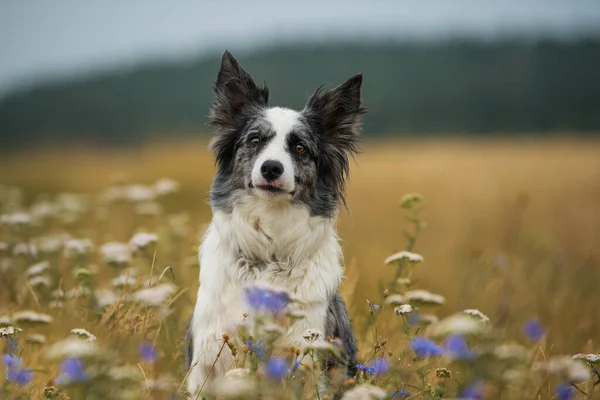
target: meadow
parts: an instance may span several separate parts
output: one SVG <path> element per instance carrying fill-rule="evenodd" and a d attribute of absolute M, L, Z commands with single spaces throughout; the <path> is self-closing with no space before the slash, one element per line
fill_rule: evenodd
<path fill-rule="evenodd" d="M 600 318 L 600 142 L 589 138 L 467 140 L 439 139 L 365 142 L 353 165 L 347 191 L 348 210 L 341 213 L 339 231 L 344 251 L 346 277 L 341 290 L 348 306 L 360 345 L 361 372 L 353 379 L 333 379 L 329 390 L 318 391 L 316 368 L 300 366 L 273 380 L 272 366 L 249 344 L 236 348 L 244 372 L 225 386 L 240 389 L 226 398 L 252 398 L 258 393 L 267 398 L 333 398 L 333 392 L 346 392 L 344 399 L 391 398 L 430 399 L 458 397 L 496 399 L 600 399 L 600 355 Z M 215 170 L 204 141 L 152 142 L 134 149 L 100 149 L 87 146 L 32 150 L 0 158 L 0 325 L 3 333 L 0 399 L 38 398 L 105 399 L 184 398 L 183 337 L 199 283 L 196 250 L 211 215 L 206 195 Z M 323 350 L 316 345 L 303 357 L 311 357 Z M 464 309 L 477 309 L 481 314 L 464 314 Z M 9 326 L 23 329 L 14 335 Z"/>

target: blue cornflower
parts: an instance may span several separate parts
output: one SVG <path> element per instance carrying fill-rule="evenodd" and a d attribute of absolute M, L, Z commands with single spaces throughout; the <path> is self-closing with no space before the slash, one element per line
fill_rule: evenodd
<path fill-rule="evenodd" d="M 389 396 L 392 398 L 397 398 L 402 399 L 408 396 L 409 394 L 409 392 L 403 389 L 400 389 L 394 392 L 390 392 Z"/>
<path fill-rule="evenodd" d="M 476 400 L 483 400 L 484 384 L 482 380 L 479 380 L 474 383 L 463 390 L 459 398 L 465 399 Z"/>
<path fill-rule="evenodd" d="M 556 395 L 559 400 L 569 400 L 573 399 L 575 394 L 573 389 L 571 385 L 567 382 L 561 382 L 556 386 L 555 391 Z"/>
<path fill-rule="evenodd" d="M 249 287 L 245 289 L 245 298 L 249 305 L 256 311 L 266 311 L 273 314 L 279 314 L 284 311 L 288 304 L 290 303 L 291 299 L 288 293 L 282 290 L 276 290 L 271 288 L 255 287 Z"/>
<path fill-rule="evenodd" d="M 7 374 L 7 380 L 21 386 L 28 384 L 33 378 L 33 373 L 30 369 L 24 368 L 17 368 L 13 367 L 8 369 Z"/>
<path fill-rule="evenodd" d="M 150 363 L 152 363 L 156 361 L 158 357 L 158 354 L 156 348 L 148 341 L 144 341 L 140 346 L 138 350 L 139 355 L 143 361 Z"/>
<path fill-rule="evenodd" d="M 253 352 L 257 357 L 264 357 L 267 355 L 266 354 L 263 348 L 262 349 L 263 340 L 259 340 L 256 344 L 253 344 L 251 339 L 246 339 L 245 343 L 247 347 L 249 352 Z"/>
<path fill-rule="evenodd" d="M 279 358 L 271 358 L 265 365 L 265 372 L 268 378 L 275 380 L 281 380 L 285 378 L 289 372 L 289 367 L 285 359 Z"/>
<path fill-rule="evenodd" d="M 468 347 L 467 343 L 463 335 L 452 335 L 447 338 L 445 342 L 445 348 L 450 356 L 456 359 L 469 360 L 475 358 L 475 352 L 471 351 Z"/>
<path fill-rule="evenodd" d="M 422 358 L 441 355 L 445 352 L 443 349 L 437 346 L 435 342 L 429 339 L 422 337 L 418 336 L 413 339 L 411 343 L 413 350 L 417 355 L 417 356 Z"/>
<path fill-rule="evenodd" d="M 21 365 L 22 361 L 20 358 L 16 357 L 11 354 L 3 354 L 3 362 L 6 367 L 9 368 L 15 367 Z"/>
<path fill-rule="evenodd" d="M 66 358 L 61 364 L 60 368 L 61 374 L 57 377 L 56 382 L 59 384 L 65 384 L 73 382 L 79 382 L 83 381 L 87 379 L 85 372 L 83 363 L 80 358 L 72 357 L 70 358 Z"/>
<path fill-rule="evenodd" d="M 370 367 L 375 375 L 379 375 L 384 374 L 389 370 L 389 366 L 387 360 L 386 362 L 385 358 L 381 357 L 374 360 L 370 363 Z"/>
<path fill-rule="evenodd" d="M 380 310 L 380 306 L 371 302 L 368 299 L 366 300 L 370 309 L 371 314 L 372 313 L 376 311 Z"/>
<path fill-rule="evenodd" d="M 292 369 L 292 373 L 295 373 L 297 371 L 301 364 L 300 363 L 296 358 L 293 363 Z"/>
<path fill-rule="evenodd" d="M 524 323 L 523 330 L 526 336 L 533 342 L 537 342 L 541 340 L 545 333 L 545 328 L 538 322 L 537 318 L 533 318 Z"/>
<path fill-rule="evenodd" d="M 372 373 L 376 372 L 375 371 L 375 369 L 371 367 L 367 367 L 366 365 L 360 364 L 356 364 L 357 369 L 358 369 L 363 372 Z"/>

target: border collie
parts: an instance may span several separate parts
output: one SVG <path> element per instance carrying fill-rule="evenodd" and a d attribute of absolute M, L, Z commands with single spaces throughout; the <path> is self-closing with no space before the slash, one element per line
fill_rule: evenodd
<path fill-rule="evenodd" d="M 244 287 L 249 283 L 266 283 L 286 288 L 299 300 L 306 317 L 295 322 L 284 335 L 286 344 L 303 348 L 302 334 L 310 327 L 341 341 L 349 375 L 354 376 L 357 350 L 346 307 L 338 291 L 343 275 L 341 251 L 336 232 L 336 222 L 341 206 L 345 206 L 344 189 L 349 170 L 349 158 L 355 154 L 361 129 L 361 117 L 366 111 L 361 105 L 362 74 L 356 74 L 341 85 L 331 90 L 318 89 L 310 98 L 302 111 L 268 106 L 269 88 L 257 85 L 249 74 L 243 70 L 231 54 L 225 51 L 214 87 L 214 102 L 210 112 L 210 124 L 218 129 L 209 148 L 214 152 L 217 169 L 210 194 L 213 218 L 200 247 L 200 286 L 194 311 L 188 327 L 186 356 L 188 369 L 187 388 L 190 393 L 198 392 L 208 377 L 221 376 L 233 365 L 233 358 L 229 351 L 223 351 L 215 364 L 224 333 L 235 334 L 231 329 L 242 320 L 244 313 L 253 314 L 244 298 Z"/>

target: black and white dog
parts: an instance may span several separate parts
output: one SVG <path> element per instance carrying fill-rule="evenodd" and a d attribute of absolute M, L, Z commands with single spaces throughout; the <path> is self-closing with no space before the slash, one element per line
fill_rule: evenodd
<path fill-rule="evenodd" d="M 210 123 L 218 130 L 210 146 L 215 155 L 218 169 L 211 188 L 213 219 L 200 247 L 200 287 L 187 335 L 188 392 L 194 393 L 202 386 L 221 346 L 223 333 L 228 332 L 240 322 L 243 314 L 252 312 L 244 300 L 244 287 L 251 282 L 266 283 L 287 288 L 301 303 L 306 317 L 295 322 L 285 334 L 286 344 L 303 348 L 303 333 L 311 327 L 342 342 L 350 376 L 354 374 L 357 348 L 345 305 L 338 291 L 343 275 L 341 251 L 336 232 L 336 224 L 340 206 L 345 205 L 344 188 L 349 169 L 349 159 L 355 152 L 361 129 L 360 117 L 366 112 L 361 105 L 362 74 L 354 75 L 341 85 L 331 90 L 318 89 L 302 111 L 268 106 L 268 87 L 257 85 L 249 74 L 243 70 L 229 52 L 225 52 L 214 88 L 215 98 L 210 114 Z M 230 352 L 224 351 L 212 369 L 211 377 L 222 375 L 234 364 Z"/>

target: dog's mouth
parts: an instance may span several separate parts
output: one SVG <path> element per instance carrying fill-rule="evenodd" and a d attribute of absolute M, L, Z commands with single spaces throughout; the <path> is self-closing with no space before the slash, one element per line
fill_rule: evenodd
<path fill-rule="evenodd" d="M 276 186 L 267 184 L 265 185 L 258 185 L 254 186 L 250 181 L 249 186 L 249 188 L 255 188 L 264 191 L 276 194 L 280 194 L 287 193 L 293 196 L 295 192 L 296 191 L 289 192 L 289 193 L 285 191 L 281 188 Z"/>

